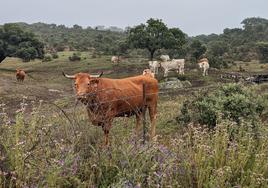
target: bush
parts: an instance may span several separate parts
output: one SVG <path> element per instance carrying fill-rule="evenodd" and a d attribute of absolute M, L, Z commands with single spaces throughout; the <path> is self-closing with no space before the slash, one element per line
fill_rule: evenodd
<path fill-rule="evenodd" d="M 46 54 L 43 59 L 43 60 L 41 61 L 46 62 L 52 61 L 52 56 L 50 54 Z"/>
<path fill-rule="evenodd" d="M 178 79 L 181 81 L 186 81 L 187 79 L 188 78 L 184 75 L 178 75 Z"/>
<path fill-rule="evenodd" d="M 228 84 L 230 85 L 223 86 L 210 94 L 207 93 L 199 95 L 191 101 L 185 101 L 181 110 L 181 116 L 178 117 L 177 120 L 184 123 L 195 122 L 209 127 L 210 128 L 214 128 L 220 119 L 227 119 L 236 123 L 240 124 L 242 119 L 248 120 L 252 123 L 256 123 L 263 111 L 263 106 L 260 99 L 253 93 L 247 89 L 237 84 Z"/>
<path fill-rule="evenodd" d="M 69 57 L 69 60 L 72 61 L 80 61 L 81 59 L 80 55 L 78 54 L 80 53 L 73 53 L 73 55 Z"/>
<path fill-rule="evenodd" d="M 222 57 L 210 56 L 209 57 L 209 63 L 210 67 L 213 67 L 219 69 L 224 68 L 228 68 L 228 65 L 233 63 L 233 61 L 223 59 Z"/>
<path fill-rule="evenodd" d="M 55 59 L 59 58 L 59 55 L 56 53 L 52 53 L 52 58 Z"/>
<path fill-rule="evenodd" d="M 268 42 L 260 42 L 258 43 L 257 44 L 257 50 L 259 55 L 260 63 L 268 63 Z"/>

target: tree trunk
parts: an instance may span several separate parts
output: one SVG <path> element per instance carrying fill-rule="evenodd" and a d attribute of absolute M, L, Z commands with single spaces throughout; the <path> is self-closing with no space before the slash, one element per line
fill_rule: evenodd
<path fill-rule="evenodd" d="M 152 61 L 154 56 L 155 50 L 151 50 L 150 53 L 150 60 Z"/>
<path fill-rule="evenodd" d="M 2 61 L 7 57 L 3 56 L 0 56 L 0 63 L 2 63 Z"/>

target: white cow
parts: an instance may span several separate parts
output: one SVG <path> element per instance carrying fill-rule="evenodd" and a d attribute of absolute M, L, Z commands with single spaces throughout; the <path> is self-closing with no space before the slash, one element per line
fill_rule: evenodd
<path fill-rule="evenodd" d="M 155 74 L 158 74 L 158 68 L 160 67 L 160 63 L 157 61 L 149 61 L 149 67 L 151 71 Z"/>
<path fill-rule="evenodd" d="M 113 63 L 117 63 L 115 64 L 119 63 L 120 60 L 118 56 L 112 56 L 111 61 Z"/>
<path fill-rule="evenodd" d="M 203 58 L 198 61 L 199 68 L 203 71 L 202 75 L 204 76 L 208 75 L 209 63 L 207 58 Z"/>
<path fill-rule="evenodd" d="M 160 57 L 161 61 L 165 62 L 170 60 L 170 59 L 169 55 L 161 55 Z"/>
<path fill-rule="evenodd" d="M 176 61 L 177 65 L 178 63 L 179 69 L 179 74 L 185 75 L 184 74 L 185 60 L 186 59 L 174 59 L 171 61 Z"/>
<path fill-rule="evenodd" d="M 155 75 L 150 69 L 144 69 L 143 71 L 143 75 L 153 77 L 154 79 Z"/>
<path fill-rule="evenodd" d="M 161 62 L 161 66 L 164 70 L 164 77 L 168 76 L 168 72 L 172 70 L 176 70 L 177 73 L 184 74 L 184 69 L 185 59 L 174 59 L 171 61 Z"/>

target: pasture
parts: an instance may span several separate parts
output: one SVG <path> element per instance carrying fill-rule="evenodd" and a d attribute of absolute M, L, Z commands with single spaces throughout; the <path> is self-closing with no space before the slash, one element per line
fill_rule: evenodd
<path fill-rule="evenodd" d="M 237 134 L 233 133 L 232 142 L 229 137 L 229 127 L 236 124 L 228 119 L 217 122 L 218 126 L 213 132 L 192 122 L 187 127 L 175 120 L 181 113 L 184 102 L 193 98 L 203 92 L 210 93 L 233 80 L 220 80 L 218 71 L 210 71 L 208 77 L 202 77 L 200 71 L 187 67 L 187 61 L 184 79 L 189 80 L 193 87 L 172 91 L 161 90 L 159 96 L 156 131 L 157 140 L 142 145 L 142 136 L 139 140 L 133 134 L 135 118 L 119 118 L 114 121 L 110 135 L 112 144 L 107 148 L 102 148 L 102 129 L 89 123 L 85 107 L 76 101 L 72 81 L 62 77 L 62 71 L 71 74 L 79 72 L 104 73 L 103 77 L 118 78 L 142 74 L 143 69 L 148 68 L 147 59 L 137 58 L 127 58 L 115 66 L 110 63 L 111 57 L 107 56 L 92 58 L 89 52 L 81 52 L 82 61 L 71 62 L 67 59 L 73 52 L 60 52 L 58 58 L 46 63 L 38 60 L 25 63 L 15 58 L 9 58 L 0 64 L 0 122 L 3 126 L 0 126 L 0 169 L 6 174 L 0 174 L 0 184 L 6 187 L 167 187 L 268 187 L 268 149 L 267 145 L 268 137 L 267 122 L 265 116 L 268 111 L 267 84 L 242 86 L 251 91 L 263 96 L 264 114 L 260 122 L 258 139 L 254 138 L 255 130 L 250 122 L 242 121 L 241 126 Z M 238 71 L 241 65 L 247 72 L 241 74 L 248 74 L 258 72 L 268 72 L 268 66 L 253 62 L 249 63 L 237 62 L 223 72 Z M 16 82 L 15 73 L 16 67 L 25 70 L 28 75 L 23 83 Z"/>

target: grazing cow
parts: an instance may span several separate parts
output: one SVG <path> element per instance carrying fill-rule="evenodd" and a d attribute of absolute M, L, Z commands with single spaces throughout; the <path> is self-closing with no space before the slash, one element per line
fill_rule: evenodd
<path fill-rule="evenodd" d="M 111 62 L 116 64 L 119 63 L 120 60 L 118 56 L 112 56 L 111 61 Z"/>
<path fill-rule="evenodd" d="M 176 70 L 178 72 L 176 73 L 184 74 L 184 69 L 185 59 L 174 59 L 171 61 L 161 62 L 161 66 L 164 70 L 164 77 L 168 76 L 168 72 L 172 70 Z"/>
<path fill-rule="evenodd" d="M 23 70 L 19 69 L 16 69 L 16 77 L 17 81 L 22 82 L 24 81 L 26 74 Z"/>
<path fill-rule="evenodd" d="M 128 117 L 136 114 L 136 133 L 139 134 L 141 126 L 142 111 L 143 107 L 148 108 L 151 122 L 150 138 L 155 137 L 156 116 L 158 93 L 158 81 L 152 77 L 141 75 L 122 79 L 118 79 L 100 78 L 100 76 L 95 76 L 85 73 L 80 73 L 73 75 L 67 75 L 63 73 L 64 76 L 68 78 L 74 79 L 75 83 L 76 93 L 77 99 L 83 103 L 87 108 L 88 115 L 93 125 L 101 126 L 104 132 L 104 144 L 108 145 L 109 141 L 108 137 L 112 122 L 115 117 Z M 145 105 L 143 99 L 143 84 L 145 84 L 145 96 L 146 94 Z"/>
<path fill-rule="evenodd" d="M 161 55 L 160 57 L 161 61 L 165 62 L 170 60 L 170 59 L 169 55 Z"/>
<path fill-rule="evenodd" d="M 160 63 L 157 61 L 149 61 L 149 67 L 151 71 L 155 74 L 158 74 L 158 68 L 160 67 Z"/>
<path fill-rule="evenodd" d="M 143 75 L 148 76 L 155 78 L 155 74 L 149 69 L 144 69 L 143 71 Z"/>
<path fill-rule="evenodd" d="M 207 76 L 208 75 L 209 63 L 207 58 L 203 58 L 198 61 L 199 68 L 203 71 L 202 75 L 205 76 Z"/>

